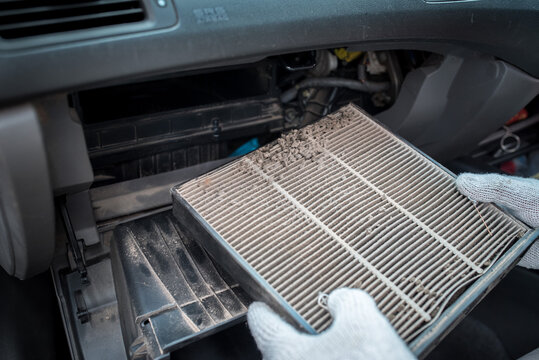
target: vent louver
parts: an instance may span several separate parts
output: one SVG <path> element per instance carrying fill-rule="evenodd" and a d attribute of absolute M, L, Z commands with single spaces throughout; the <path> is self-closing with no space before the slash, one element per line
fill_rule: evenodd
<path fill-rule="evenodd" d="M 238 276 L 238 280 L 258 299 L 272 300 L 310 332 L 321 332 L 331 324 L 331 315 L 317 301 L 319 292 L 328 293 L 339 287 L 358 287 L 368 292 L 404 340 L 410 342 L 437 318 L 466 287 L 487 272 L 512 244 L 529 229 L 490 204 L 475 204 L 456 190 L 454 177 L 392 134 L 353 106 L 348 106 L 310 126 L 284 136 L 278 140 L 227 165 L 173 189 L 175 214 L 186 228 Z"/>
<path fill-rule="evenodd" d="M 57 33 L 121 24 L 137 22 L 144 20 L 145 16 L 141 0 L 76 0 L 72 1 L 60 0 L 9 0 L 0 2 L 0 37 L 6 39 L 15 39 L 53 33 Z"/>

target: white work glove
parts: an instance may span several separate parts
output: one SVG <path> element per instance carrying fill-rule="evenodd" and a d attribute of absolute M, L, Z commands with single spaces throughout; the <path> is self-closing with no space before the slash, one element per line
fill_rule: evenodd
<path fill-rule="evenodd" d="M 279 317 L 265 303 L 255 302 L 249 307 L 248 321 L 251 332 L 264 358 L 268 360 L 366 359 L 411 359 L 415 358 L 384 316 L 380 313 L 373 299 L 365 292 L 360 289 L 335 289 L 329 296 L 327 304 L 333 319 L 332 325 L 320 335 L 310 335 L 298 331 Z M 462 174 L 457 179 L 456 183 L 460 192 L 474 201 L 493 202 L 508 209 L 517 217 L 532 227 L 539 227 L 539 180 L 491 174 L 484 175 Z M 539 265 L 539 242 L 535 242 L 519 263 L 520 266 L 537 269 Z"/>
<path fill-rule="evenodd" d="M 465 173 L 458 176 L 456 182 L 457 187 L 461 193 L 474 201 L 485 202 L 492 202 L 508 209 L 513 215 L 532 227 L 539 227 L 539 180 L 535 179 L 493 174 L 485 174 L 481 175 L 468 173 Z M 530 248 L 518 264 L 518 265 L 531 269 L 539 269 L 539 243 L 537 240 Z"/>
<path fill-rule="evenodd" d="M 385 317 L 381 314 L 372 298 L 365 292 L 361 290 L 344 288 L 335 290 L 329 295 L 327 302 L 328 309 L 333 317 L 333 322 L 327 330 L 318 335 L 312 335 L 300 332 L 284 321 L 265 304 L 260 302 L 255 302 L 249 307 L 248 316 L 248 323 L 252 334 L 265 360 L 313 360 L 322 359 L 326 360 L 337 359 L 341 360 L 350 359 L 386 360 L 397 359 L 416 359 Z"/>

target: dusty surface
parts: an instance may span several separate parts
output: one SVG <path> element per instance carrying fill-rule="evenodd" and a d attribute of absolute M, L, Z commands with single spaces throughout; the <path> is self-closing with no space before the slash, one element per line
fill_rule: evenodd
<path fill-rule="evenodd" d="M 362 288 L 371 294 L 401 336 L 408 341 L 414 338 L 425 325 L 434 321 L 458 290 L 483 273 L 515 239 L 522 227 L 488 204 L 478 208 L 494 235 L 489 234 L 472 203 L 455 189 L 453 178 L 353 107 L 348 106 L 312 125 L 287 133 L 277 140 L 226 166 L 185 184 L 176 190 L 207 222 L 233 248 L 302 316 L 317 330 L 323 330 L 332 322 L 329 314 L 316 304 L 318 293 L 345 286 Z"/>

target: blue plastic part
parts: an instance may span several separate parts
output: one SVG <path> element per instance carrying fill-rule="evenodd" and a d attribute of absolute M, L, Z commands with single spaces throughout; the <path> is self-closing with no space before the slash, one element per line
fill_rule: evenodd
<path fill-rule="evenodd" d="M 231 153 L 229 157 L 235 157 L 244 155 L 259 148 L 260 144 L 259 143 L 258 138 L 253 138 L 239 147 L 232 153 Z"/>

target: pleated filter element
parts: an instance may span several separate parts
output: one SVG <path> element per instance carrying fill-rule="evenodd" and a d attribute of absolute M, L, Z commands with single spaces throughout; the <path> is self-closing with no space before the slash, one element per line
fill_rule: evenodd
<path fill-rule="evenodd" d="M 255 298 L 264 299 L 310 332 L 320 332 L 331 324 L 331 315 L 317 301 L 320 293 L 329 293 L 335 288 L 350 287 L 363 289 L 369 293 L 403 339 L 409 342 L 437 318 L 444 309 L 472 282 L 483 274 L 511 246 L 530 229 L 491 204 L 475 204 L 458 192 L 452 175 L 350 104 L 314 124 L 291 132 L 263 147 L 216 170 L 173 188 L 174 212 L 188 232 L 207 248 L 225 268 L 229 269 Z"/>

